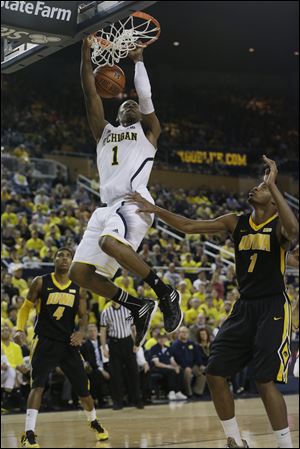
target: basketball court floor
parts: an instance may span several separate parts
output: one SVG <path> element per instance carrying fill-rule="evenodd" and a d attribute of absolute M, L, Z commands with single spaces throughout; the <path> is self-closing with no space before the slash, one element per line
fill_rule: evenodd
<path fill-rule="evenodd" d="M 218 448 L 224 447 L 225 441 L 223 431 L 216 417 L 212 402 L 198 402 L 192 403 L 178 402 L 167 405 L 149 406 L 142 410 L 128 408 L 118 411 L 114 411 L 110 409 L 98 410 L 97 415 L 110 433 L 110 438 L 107 442 L 97 443 L 93 434 L 88 428 L 84 413 L 79 411 L 48 413 L 42 413 L 39 417 L 36 431 L 38 435 L 40 446 L 46 448 L 145 448 Z M 260 400 L 256 398 L 240 399 L 236 401 L 236 411 L 243 438 L 247 439 L 249 446 L 253 448 L 276 448 L 276 443 L 262 404 Z M 8 415 L 1 418 L 1 448 L 13 448 L 20 447 L 19 438 L 24 428 L 25 415 Z M 294 447 L 299 447 L 299 395 L 286 396 L 289 416 L 289 423 Z"/>

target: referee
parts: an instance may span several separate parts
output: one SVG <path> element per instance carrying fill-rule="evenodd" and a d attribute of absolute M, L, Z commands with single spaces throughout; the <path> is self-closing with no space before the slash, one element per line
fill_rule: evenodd
<path fill-rule="evenodd" d="M 132 323 L 132 319 L 129 319 L 131 312 L 116 302 L 112 302 L 112 305 L 102 312 L 100 322 L 100 337 L 103 355 L 109 359 L 111 372 L 111 387 L 113 403 L 113 409 L 118 410 L 123 408 L 123 388 L 124 376 L 128 386 L 128 391 L 129 401 L 133 403 L 137 408 L 144 408 L 140 398 L 140 391 L 138 367 L 136 357 L 134 343 L 134 336 L 135 329 Z M 107 349 L 107 339 L 108 343 L 109 352 Z"/>

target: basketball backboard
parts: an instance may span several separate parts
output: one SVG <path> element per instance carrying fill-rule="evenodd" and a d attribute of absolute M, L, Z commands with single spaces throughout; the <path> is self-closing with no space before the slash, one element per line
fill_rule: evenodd
<path fill-rule="evenodd" d="M 85 1 L 51 2 L 43 1 L 33 2 L 25 2 L 3 1 L 1 5 L 1 73 L 13 73 L 45 57 L 79 41 L 84 37 L 118 20 L 129 16 L 132 12 L 144 9 L 152 5 L 156 1 Z"/>

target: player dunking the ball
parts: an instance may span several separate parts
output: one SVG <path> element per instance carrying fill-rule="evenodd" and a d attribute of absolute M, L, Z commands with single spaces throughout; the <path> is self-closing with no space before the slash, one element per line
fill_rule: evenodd
<path fill-rule="evenodd" d="M 154 202 L 147 188 L 147 184 L 151 171 L 157 147 L 157 141 L 161 131 L 160 125 L 154 109 L 151 97 L 151 87 L 143 61 L 143 48 L 139 47 L 128 54 L 135 64 L 134 82 L 140 104 L 131 100 L 125 101 L 118 109 L 118 120 L 121 126 L 115 127 L 106 121 L 102 101 L 96 90 L 90 55 L 89 39 L 85 39 L 82 47 L 81 78 L 89 124 L 97 145 L 97 163 L 99 174 L 101 200 L 108 205 L 95 210 L 88 224 L 82 240 L 77 248 L 70 271 L 70 278 L 79 285 L 100 295 L 114 300 L 130 310 L 136 330 L 136 346 L 142 344 L 157 306 L 157 302 L 147 299 L 137 299 L 119 288 L 111 282 L 120 265 L 139 276 L 152 287 L 159 299 L 159 305 L 164 316 L 164 325 L 167 332 L 172 332 L 179 327 L 183 316 L 180 306 L 180 297 L 178 292 L 164 284 L 136 252 L 153 220 L 153 215 L 148 213 L 136 215 L 137 205 L 126 204 L 124 200 L 126 194 L 137 191 L 143 195 L 152 203 Z"/>
<path fill-rule="evenodd" d="M 68 248 L 60 248 L 57 252 L 54 259 L 54 273 L 36 277 L 32 283 L 27 297 L 18 314 L 17 321 L 17 331 L 14 339 L 18 344 L 22 345 L 26 339 L 24 331 L 30 310 L 35 306 L 38 312 L 35 327 L 35 333 L 31 349 L 31 382 L 32 388 L 28 398 L 25 431 L 21 439 L 22 447 L 38 448 L 35 432 L 36 422 L 45 386 L 50 373 L 54 369 L 59 366 L 70 381 L 73 388 L 80 399 L 91 428 L 95 433 L 98 441 L 108 440 L 108 433 L 101 425 L 97 419 L 93 399 L 88 390 L 88 379 L 78 347 L 81 345 L 87 327 L 87 309 L 84 291 L 71 281 L 68 276 L 73 254 Z M 75 331 L 75 319 L 77 313 L 79 317 L 79 331 Z"/>
<path fill-rule="evenodd" d="M 293 213 L 275 183 L 278 171 L 275 162 L 264 156 L 264 161 L 267 165 L 263 182 L 249 192 L 249 202 L 253 210 L 251 214 L 243 214 L 239 216 L 233 213 L 222 216 L 212 220 L 191 220 L 153 205 L 136 193 L 127 198 L 138 204 L 140 213 L 155 213 L 168 224 L 185 233 L 211 233 L 228 232 L 232 234 L 235 248 L 236 273 L 239 286 L 240 296 L 213 342 L 206 372 L 207 379 L 216 410 L 227 438 L 227 447 L 248 447 L 246 441 L 242 439 L 235 416 L 234 401 L 229 389 L 227 379 L 239 372 L 253 358 L 256 384 L 280 448 L 293 448 L 287 417 L 287 408 L 283 397 L 274 383 L 287 383 L 288 367 L 290 355 L 291 305 L 285 290 L 284 281 L 286 254 L 290 246 L 298 240 L 299 232 L 299 225 Z"/>

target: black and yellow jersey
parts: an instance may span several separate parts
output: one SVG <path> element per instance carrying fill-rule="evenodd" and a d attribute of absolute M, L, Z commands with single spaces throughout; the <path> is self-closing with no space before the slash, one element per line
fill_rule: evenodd
<path fill-rule="evenodd" d="M 276 231 L 279 218 L 277 214 L 271 217 L 265 222 L 259 225 L 255 224 L 252 219 L 251 214 L 244 214 L 238 217 L 238 221 L 235 229 L 233 235 L 235 249 L 236 269 L 237 281 L 242 298 L 261 298 L 274 295 L 281 293 L 285 290 L 284 276 L 286 264 L 286 250 L 282 248 L 278 239 Z"/>
<path fill-rule="evenodd" d="M 80 287 L 71 281 L 66 284 L 62 285 L 56 280 L 54 273 L 42 275 L 42 290 L 38 309 L 39 311 L 35 326 L 35 335 L 44 336 L 54 340 L 69 342 L 70 336 L 74 331 L 75 325 L 75 318 L 79 307 Z"/>

